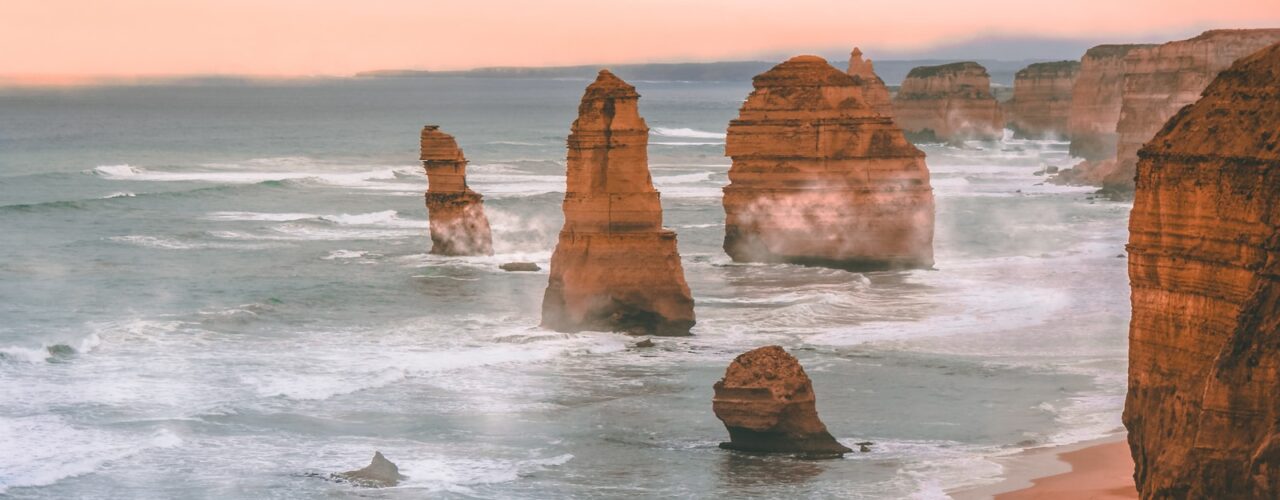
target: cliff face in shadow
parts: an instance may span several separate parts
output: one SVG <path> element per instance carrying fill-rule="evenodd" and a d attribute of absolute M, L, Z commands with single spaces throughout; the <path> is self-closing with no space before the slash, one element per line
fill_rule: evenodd
<path fill-rule="evenodd" d="M 1198 102 L 1178 112 L 1138 154 L 1136 196 L 1130 223 L 1130 268 L 1133 310 L 1130 334 L 1129 388 L 1124 417 L 1135 462 L 1137 487 L 1144 498 L 1280 498 L 1280 159 L 1280 43 L 1237 62 L 1215 79 Z M 1183 52 L 1188 62 L 1213 57 L 1214 51 Z M 1193 72 L 1179 77 L 1194 80 L 1201 74 Z"/>

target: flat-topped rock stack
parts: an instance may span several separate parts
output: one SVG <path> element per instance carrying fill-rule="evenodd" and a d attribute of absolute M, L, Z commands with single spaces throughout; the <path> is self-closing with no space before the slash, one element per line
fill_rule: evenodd
<path fill-rule="evenodd" d="M 976 62 L 959 62 L 944 65 L 915 67 L 911 70 L 893 100 L 894 119 L 911 140 L 928 142 L 974 140 L 996 140 L 1003 136 L 1004 120 L 1000 106 L 990 89 L 990 78 L 985 68 Z"/>
<path fill-rule="evenodd" d="M 1006 118 L 1015 137 L 1036 139 L 1045 138 L 1065 138 L 1069 136 L 1069 121 L 1074 83 L 1080 70 L 1081 63 L 1077 61 L 1060 61 L 1032 64 L 1015 73 L 1014 96 L 1004 107 Z"/>
<path fill-rule="evenodd" d="M 437 125 L 427 125 L 422 129 L 420 154 L 428 179 L 428 189 L 424 197 L 429 216 L 430 232 L 433 244 L 430 254 L 461 256 L 493 254 L 491 230 L 483 206 L 483 197 L 469 188 L 466 182 L 466 166 L 468 162 L 453 136 L 440 131 Z"/>
<path fill-rule="evenodd" d="M 1280 47 L 1279 43 L 1243 59 L 1217 77 L 1198 102 L 1181 110 L 1138 152 L 1136 194 L 1130 221 L 1129 268 L 1133 314 L 1130 330 L 1129 390 L 1123 417 L 1136 466 L 1135 479 L 1142 498 L 1280 498 L 1280 184 Z M 1203 58 L 1207 52 L 1179 50 L 1189 58 Z M 1199 78 L 1195 71 L 1184 77 Z"/>
<path fill-rule="evenodd" d="M 934 199 L 923 152 L 908 142 L 891 118 L 873 110 L 863 95 L 863 83 L 815 56 L 797 56 L 753 78 L 754 89 L 727 130 L 726 154 L 733 159 L 723 199 L 726 216 L 725 251 L 737 262 L 786 262 L 852 269 L 928 268 L 933 264 Z"/>
<path fill-rule="evenodd" d="M 1121 112 L 1124 84 L 1125 58 L 1131 51 L 1155 46 L 1148 44 L 1128 44 L 1124 45 L 1108 44 L 1091 47 L 1081 59 L 1079 72 L 1072 87 L 1072 92 L 1068 131 L 1071 139 L 1070 155 L 1088 160 L 1114 159 L 1118 138 L 1116 127 Z"/>
<path fill-rule="evenodd" d="M 873 62 L 869 59 L 863 59 L 863 54 L 859 48 L 855 47 L 851 53 L 846 73 L 853 77 L 858 86 L 862 88 L 862 93 L 866 102 L 878 113 L 885 116 L 893 116 L 893 105 L 891 93 L 882 79 L 875 73 Z"/>
<path fill-rule="evenodd" d="M 551 262 L 549 283 L 543 300 L 542 325 L 560 331 L 600 330 L 667 335 L 688 334 L 695 321 L 691 293 L 683 274 L 675 233 L 663 227 L 660 198 L 651 181 L 647 163 L 648 127 L 638 113 L 638 94 L 633 87 L 604 69 L 586 90 L 568 140 L 566 195 L 563 204 L 565 220 Z"/>

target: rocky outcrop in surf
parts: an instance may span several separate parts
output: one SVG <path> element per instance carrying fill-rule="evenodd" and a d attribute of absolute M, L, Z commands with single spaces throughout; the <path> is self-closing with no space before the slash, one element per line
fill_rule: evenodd
<path fill-rule="evenodd" d="M 1129 268 L 1133 314 L 1130 330 L 1129 389 L 1123 418 L 1136 467 L 1135 481 L 1143 498 L 1280 498 L 1280 332 L 1280 47 L 1278 43 L 1239 61 L 1216 78 L 1199 101 L 1177 113 L 1138 154 L 1135 200 L 1130 222 Z M 1188 57 L 1204 57 L 1206 53 L 1181 52 Z"/>
<path fill-rule="evenodd" d="M 855 47 L 851 53 L 846 73 L 853 77 L 856 84 L 860 87 L 865 102 L 878 113 L 884 116 L 893 116 L 893 105 L 891 93 L 882 79 L 875 73 L 873 62 L 869 59 L 863 59 L 861 50 Z"/>
<path fill-rule="evenodd" d="M 990 91 L 990 78 L 985 68 L 976 62 L 960 62 L 943 65 L 915 67 L 909 72 L 893 102 L 895 121 L 913 141 L 995 140 L 1003 136 L 1004 119 L 998 102 Z"/>
<path fill-rule="evenodd" d="M 568 139 L 566 195 L 563 204 L 565 220 L 550 265 L 550 280 L 543 299 L 542 326 L 561 331 L 599 330 L 668 335 L 688 334 L 695 321 L 691 292 L 685 280 L 674 232 L 663 227 L 659 194 L 653 186 L 647 163 L 648 127 L 638 113 L 639 94 L 631 86 L 604 69 L 585 91 Z"/>
<path fill-rule="evenodd" d="M 401 480 L 408 479 L 399 473 L 398 467 L 379 452 L 376 452 L 369 466 L 356 470 L 332 474 L 332 479 L 349 483 L 356 486 L 375 488 L 383 488 L 396 486 Z"/>
<path fill-rule="evenodd" d="M 778 346 L 766 346 L 744 353 L 733 360 L 722 379 L 714 384 L 713 412 L 724 423 L 731 440 L 720 444 L 722 448 L 752 452 L 793 453 L 814 457 L 837 457 L 852 451 L 835 440 L 818 416 L 812 383 L 797 359 Z"/>
<path fill-rule="evenodd" d="M 1068 120 L 1071 110 L 1072 90 L 1080 68 L 1080 61 L 1059 61 L 1032 64 L 1015 73 L 1014 96 L 1004 107 L 1009 126 L 1015 137 L 1036 139 L 1045 138 L 1066 138 L 1069 134 Z"/>
<path fill-rule="evenodd" d="M 863 96 L 861 83 L 816 56 L 797 56 L 753 78 L 753 90 L 728 128 L 726 154 L 733 159 L 723 199 L 726 216 L 725 251 L 737 262 L 788 262 L 852 269 L 872 269 L 932 267 L 933 259 L 934 200 L 923 153 L 907 141 L 892 119 L 870 108 Z"/>
<path fill-rule="evenodd" d="M 1069 152 L 1073 156 L 1091 160 L 1105 160 L 1114 158 L 1118 139 L 1116 127 L 1120 115 L 1124 87 L 1125 57 L 1133 50 L 1151 47 L 1155 45 L 1131 44 L 1122 45 L 1108 44 L 1091 47 L 1081 59 L 1079 72 L 1072 87 L 1068 130 L 1071 140 Z"/>
<path fill-rule="evenodd" d="M 466 182 L 466 166 L 468 162 L 451 135 L 441 132 L 437 125 L 427 125 L 422 130 L 420 156 L 428 178 L 428 189 L 425 196 L 432 242 L 431 254 L 459 256 L 493 254 L 491 230 L 483 206 L 483 197 L 469 188 Z"/>

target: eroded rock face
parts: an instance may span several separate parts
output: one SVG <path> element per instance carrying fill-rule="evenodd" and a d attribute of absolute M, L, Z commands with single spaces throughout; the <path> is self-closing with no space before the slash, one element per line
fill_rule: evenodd
<path fill-rule="evenodd" d="M 1130 223 L 1129 265 L 1133 310 L 1130 334 L 1129 390 L 1123 417 L 1136 465 L 1135 479 L 1143 498 L 1280 498 L 1280 44 L 1241 60 L 1218 76 L 1199 101 L 1176 114 L 1138 154 L 1136 197 Z"/>
<path fill-rule="evenodd" d="M 1238 59 L 1280 41 L 1280 29 L 1253 29 L 1249 30 L 1212 30 L 1190 39 L 1133 51 L 1127 57 L 1124 96 L 1117 128 L 1119 136 L 1115 169 L 1103 182 L 1104 190 L 1132 192 L 1138 150 L 1181 108 L 1196 101 L 1201 93 L 1216 76 Z"/>
<path fill-rule="evenodd" d="M 429 186 L 425 196 L 433 245 L 430 253 L 442 255 L 493 255 L 490 227 L 483 206 L 483 197 L 469 188 L 466 183 L 466 159 L 451 135 L 441 132 L 438 126 L 428 125 L 422 129 L 420 158 L 425 168 Z"/>
<path fill-rule="evenodd" d="M 683 273 L 675 233 L 662 227 L 662 211 L 658 193 L 653 186 L 647 164 L 648 127 L 638 113 L 638 92 L 605 69 L 586 90 L 568 140 L 567 185 L 563 207 L 565 219 L 550 265 L 550 280 L 543 299 L 542 326 L 561 331 L 600 330 L 669 335 L 687 334 L 695 322 L 692 297 Z"/>
<path fill-rule="evenodd" d="M 1005 107 L 1006 117 L 1016 138 L 1065 138 L 1069 135 L 1068 124 L 1071 107 L 1073 85 L 1080 69 L 1080 62 L 1074 60 L 1032 64 L 1015 74 L 1014 96 Z"/>
<path fill-rule="evenodd" d="M 862 94 L 867 104 L 878 113 L 884 116 L 893 116 L 892 96 L 884 81 L 875 73 L 873 64 L 871 60 L 862 58 L 863 53 L 856 46 L 851 53 L 850 59 L 846 73 L 853 77 L 856 83 L 862 90 Z"/>
<path fill-rule="evenodd" d="M 1088 160 L 1106 160 L 1115 158 L 1117 140 L 1116 127 L 1121 111 L 1125 69 L 1125 57 L 1133 50 L 1151 47 L 1155 45 L 1132 44 L 1120 45 L 1109 44 L 1091 47 L 1081 59 L 1079 72 L 1072 87 L 1071 108 L 1069 114 L 1068 132 L 1071 139 L 1070 155 Z"/>
<path fill-rule="evenodd" d="M 923 141 L 994 140 L 1003 136 L 1004 119 L 998 102 L 990 91 L 990 78 L 985 68 L 974 62 L 959 62 L 937 66 L 925 66 L 914 68 L 909 72 L 893 102 L 895 120 L 912 140 Z"/>
<path fill-rule="evenodd" d="M 398 467 L 379 452 L 376 452 L 369 466 L 362 469 L 332 474 L 333 479 L 350 483 L 357 486 L 377 488 L 394 487 L 401 481 L 408 478 L 399 473 Z"/>
<path fill-rule="evenodd" d="M 797 360 L 779 346 L 765 346 L 738 356 L 729 366 L 724 377 L 714 385 L 713 412 L 725 425 L 730 435 L 730 441 L 720 444 L 722 448 L 754 452 L 796 453 L 814 456 L 840 456 L 852 450 L 838 443 L 827 430 L 817 415 L 815 397 L 811 381 Z"/>
<path fill-rule="evenodd" d="M 754 89 L 727 130 L 726 154 L 733 159 L 723 200 L 726 214 L 725 251 L 737 262 L 789 262 L 860 270 L 933 266 L 934 201 L 923 153 L 908 142 L 890 118 L 878 113 L 867 104 L 858 81 L 815 56 L 797 56 L 754 78 Z"/>

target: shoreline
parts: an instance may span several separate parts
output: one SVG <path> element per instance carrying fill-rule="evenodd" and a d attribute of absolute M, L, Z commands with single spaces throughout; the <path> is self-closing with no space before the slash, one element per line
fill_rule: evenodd
<path fill-rule="evenodd" d="M 1000 500 L 1049 499 L 1076 499 L 1083 498 L 1103 500 L 1138 499 L 1132 478 L 1133 465 L 1125 434 L 1121 433 L 1098 439 L 1069 445 L 1031 449 L 996 460 L 1006 469 L 1002 480 L 997 483 L 948 491 L 949 495 L 958 500 L 992 498 Z"/>

